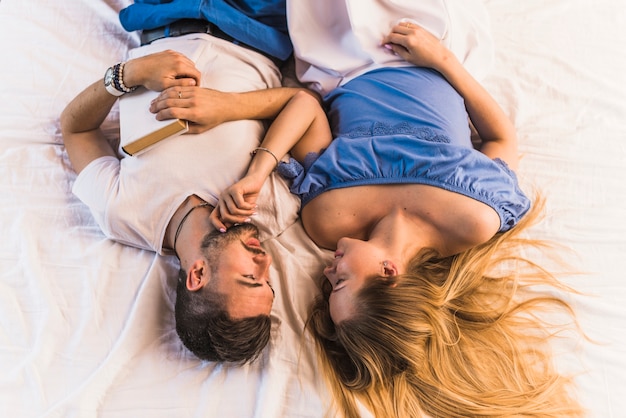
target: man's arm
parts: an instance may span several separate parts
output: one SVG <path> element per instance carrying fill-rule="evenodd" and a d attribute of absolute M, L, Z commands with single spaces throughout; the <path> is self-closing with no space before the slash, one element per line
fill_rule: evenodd
<path fill-rule="evenodd" d="M 88 87 L 69 103 L 62 113 L 60 119 L 61 129 L 66 149 L 74 170 L 78 173 L 84 169 L 91 161 L 103 156 L 117 156 L 115 152 L 103 134 L 100 127 L 118 98 L 107 92 L 102 78 Z M 169 87 L 181 88 L 199 83 L 200 74 L 195 67 L 194 63 L 181 54 L 173 51 L 166 51 L 128 61 L 124 67 L 123 80 L 125 85 L 130 86 L 142 85 L 149 89 L 159 91 Z"/>
<path fill-rule="evenodd" d="M 193 87 L 165 89 L 153 103 L 150 110 L 156 114 L 157 119 L 162 120 L 177 118 L 190 121 L 189 133 L 201 133 L 225 122 L 250 119 L 255 120 L 273 120 L 291 99 L 295 95 L 299 92 L 304 92 L 319 100 L 317 94 L 305 88 L 280 87 L 240 93 L 224 92 L 207 88 Z"/>
<path fill-rule="evenodd" d="M 74 170 L 79 173 L 92 161 L 103 156 L 116 156 L 115 152 L 101 131 L 100 126 L 110 111 L 117 98 L 106 91 L 102 80 L 98 80 L 88 87 L 75 98 L 65 109 L 61 115 L 60 121 L 65 147 Z"/>

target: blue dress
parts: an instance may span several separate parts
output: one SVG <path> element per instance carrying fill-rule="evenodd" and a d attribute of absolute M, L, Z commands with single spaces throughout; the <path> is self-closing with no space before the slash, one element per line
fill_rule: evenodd
<path fill-rule="evenodd" d="M 322 154 L 306 160 L 303 168 L 294 160 L 278 169 L 294 179 L 291 190 L 302 198 L 302 207 L 325 191 L 356 186 L 390 184 L 422 184 L 437 187 L 467 196 L 492 207 L 500 217 L 500 231 L 505 231 L 513 227 L 530 208 L 530 201 L 519 187 L 516 175 L 502 160 L 489 158 L 472 147 L 468 118 L 463 99 L 438 72 L 427 68 L 407 67 L 378 69 L 364 74 L 329 93 L 324 99 L 334 139 Z"/>

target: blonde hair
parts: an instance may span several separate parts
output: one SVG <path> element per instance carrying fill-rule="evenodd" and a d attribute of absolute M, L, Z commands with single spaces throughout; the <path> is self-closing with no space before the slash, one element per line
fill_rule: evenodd
<path fill-rule="evenodd" d="M 574 314 L 568 302 L 552 293 L 537 292 L 535 288 L 546 286 L 566 292 L 572 290 L 561 284 L 555 275 L 523 255 L 527 248 L 546 250 L 551 247 L 544 242 L 523 237 L 521 233 L 536 221 L 543 208 L 543 200 L 537 197 L 533 208 L 515 228 L 463 253 L 447 258 L 438 258 L 434 251 L 424 250 L 413 259 L 406 274 L 387 279 L 372 280 L 357 295 L 358 313 L 336 325 L 330 319 L 328 303 L 329 286 L 325 279 L 322 296 L 315 302 L 307 325 L 315 338 L 322 367 L 334 397 L 334 406 L 347 417 L 359 417 L 356 399 L 360 399 L 377 417 L 417 417 L 427 414 L 433 417 L 487 417 L 518 416 L 573 417 L 582 415 L 582 408 L 570 394 L 571 378 L 560 375 L 552 364 L 549 340 L 558 330 L 556 325 L 539 318 L 538 313 L 564 312 L 574 325 Z"/>

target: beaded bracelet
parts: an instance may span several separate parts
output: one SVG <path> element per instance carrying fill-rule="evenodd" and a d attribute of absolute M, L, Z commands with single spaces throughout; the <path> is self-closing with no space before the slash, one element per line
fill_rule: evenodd
<path fill-rule="evenodd" d="M 113 69 L 114 76 L 113 81 L 115 87 L 118 91 L 122 91 L 126 93 L 130 93 L 137 89 L 138 86 L 128 87 L 124 84 L 123 79 L 123 69 L 126 62 L 122 62 L 115 65 Z"/>
<path fill-rule="evenodd" d="M 127 87 L 124 83 L 123 78 L 123 71 L 125 64 L 125 62 L 121 62 L 123 63 L 120 63 L 119 72 L 119 84 L 123 92 L 129 93 L 132 92 L 137 89 L 138 86 Z"/>

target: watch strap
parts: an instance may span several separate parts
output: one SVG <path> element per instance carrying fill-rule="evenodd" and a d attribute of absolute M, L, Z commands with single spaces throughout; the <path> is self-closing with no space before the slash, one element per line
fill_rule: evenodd
<path fill-rule="evenodd" d="M 115 81 L 116 70 L 116 66 L 112 66 L 106 70 L 104 80 L 104 86 L 108 93 L 114 96 L 118 97 L 124 94 L 125 92 L 118 88 Z"/>

